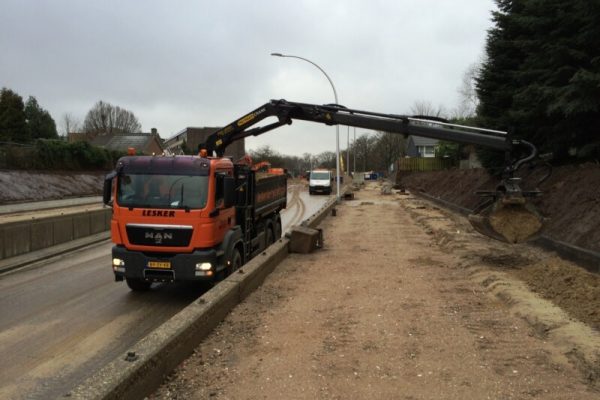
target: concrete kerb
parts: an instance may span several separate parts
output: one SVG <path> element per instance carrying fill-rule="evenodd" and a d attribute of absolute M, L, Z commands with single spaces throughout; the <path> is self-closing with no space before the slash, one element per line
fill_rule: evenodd
<path fill-rule="evenodd" d="M 72 391 L 70 397 L 76 399 L 141 399 L 153 392 L 166 375 L 182 361 L 189 356 L 201 341 L 226 315 L 239 301 L 239 282 L 223 281 L 156 329 L 131 348 L 127 353 L 120 356 Z"/>
<path fill-rule="evenodd" d="M 156 389 L 170 372 L 190 355 L 201 342 L 225 317 L 232 309 L 258 287 L 264 280 L 288 254 L 289 239 L 282 238 L 225 280 L 210 290 L 152 332 L 131 348 L 128 352 L 121 355 L 73 389 L 69 394 L 72 399 L 142 399 Z M 331 199 L 318 212 L 303 222 L 308 226 L 316 227 L 329 213 L 336 204 L 336 199 Z"/>
<path fill-rule="evenodd" d="M 265 251 L 246 264 L 236 272 L 225 280 L 239 283 L 239 296 L 240 302 L 261 285 L 264 280 L 270 273 L 274 271 L 278 264 L 286 258 L 289 252 L 289 240 L 285 237 L 276 242 Z"/>

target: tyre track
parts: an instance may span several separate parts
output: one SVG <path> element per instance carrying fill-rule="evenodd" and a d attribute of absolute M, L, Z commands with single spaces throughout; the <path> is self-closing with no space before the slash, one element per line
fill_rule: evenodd
<path fill-rule="evenodd" d="M 290 187 L 291 191 L 292 198 L 288 204 L 288 209 L 294 208 L 294 213 L 290 220 L 289 225 L 291 226 L 300 223 L 304 215 L 306 210 L 306 206 L 303 200 L 300 195 L 300 186 L 295 185 Z"/>

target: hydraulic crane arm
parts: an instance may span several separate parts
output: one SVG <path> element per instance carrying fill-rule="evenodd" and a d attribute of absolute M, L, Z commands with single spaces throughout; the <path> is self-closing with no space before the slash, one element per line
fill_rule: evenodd
<path fill-rule="evenodd" d="M 249 136 L 256 136 L 284 125 L 291 124 L 294 119 L 320 123 L 328 125 L 344 125 L 387 132 L 425 137 L 465 144 L 472 144 L 502 151 L 511 151 L 514 145 L 524 144 L 536 151 L 528 142 L 511 140 L 507 132 L 450 124 L 440 119 L 423 117 L 380 113 L 350 109 L 337 105 L 320 105 L 292 102 L 284 100 L 273 100 L 210 135 L 204 144 L 199 147 L 207 150 L 208 154 L 223 155 L 226 147 L 233 142 Z M 276 117 L 277 121 L 264 126 L 253 127 L 257 124 L 268 117 Z"/>
<path fill-rule="evenodd" d="M 537 150 L 534 145 L 523 140 L 513 140 L 507 132 L 451 124 L 439 118 L 388 114 L 350 109 L 336 104 L 326 105 L 318 105 L 277 100 L 273 100 L 208 136 L 205 143 L 199 146 L 199 150 L 205 149 L 207 155 L 223 156 L 226 147 L 236 141 L 249 136 L 256 136 L 290 123 L 295 119 L 331 125 L 343 125 L 406 135 L 412 135 L 465 144 L 475 145 L 506 152 L 506 163 L 502 180 L 495 191 L 479 193 L 488 198 L 469 219 L 474 227 L 483 234 L 502 240 L 514 243 L 529 239 L 540 231 L 543 220 L 532 206 L 524 198 L 540 195 L 539 190 L 522 191 L 519 185 L 520 179 L 513 176 L 519 167 L 537 157 Z M 530 154 L 515 160 L 515 146 L 525 146 Z M 263 126 L 254 126 L 268 117 L 276 117 L 276 121 Z M 526 221 L 519 224 L 514 221 Z"/>

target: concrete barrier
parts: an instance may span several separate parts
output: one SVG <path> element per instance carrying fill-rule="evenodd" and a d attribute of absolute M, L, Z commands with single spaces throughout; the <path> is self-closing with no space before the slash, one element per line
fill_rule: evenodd
<path fill-rule="evenodd" d="M 49 247 L 55 244 L 54 241 L 53 228 L 53 224 L 51 220 L 33 220 L 30 227 L 31 233 L 31 246 L 30 250 L 33 251 Z"/>
<path fill-rule="evenodd" d="M 31 223 L 27 222 L 20 222 L 18 223 L 10 224 L 2 229 L 4 238 L 3 249 L 3 258 L 8 258 L 31 251 Z"/>
<path fill-rule="evenodd" d="M 106 208 L 62 215 L 49 216 L 43 218 L 11 222 L 0 225 L 0 259 L 6 259 L 57 245 L 105 231 L 109 229 L 112 212 L 111 208 Z"/>
<path fill-rule="evenodd" d="M 128 352 L 119 356 L 70 392 L 68 397 L 75 399 L 142 399 L 154 391 L 174 368 L 191 355 L 193 351 L 201 342 L 235 306 L 261 285 L 264 280 L 289 253 L 289 240 L 283 237 L 240 269 L 182 310 L 132 347 Z M 332 199 L 315 214 L 303 222 L 304 226 L 316 227 L 330 212 L 337 200 Z"/>

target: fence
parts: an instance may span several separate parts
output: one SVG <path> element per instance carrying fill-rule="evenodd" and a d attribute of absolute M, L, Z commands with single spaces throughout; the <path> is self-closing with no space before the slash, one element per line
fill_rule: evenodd
<path fill-rule="evenodd" d="M 457 166 L 458 164 L 455 160 L 444 158 L 440 158 L 437 157 L 433 158 L 402 158 L 398 160 L 397 165 L 397 171 L 407 171 L 416 172 L 442 170 L 452 168 Z"/>
<path fill-rule="evenodd" d="M 34 169 L 34 157 L 35 149 L 33 145 L 26 145 L 15 143 L 0 142 L 0 169 Z"/>

